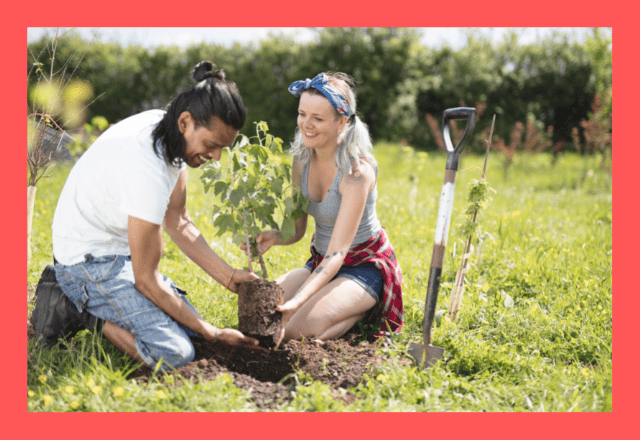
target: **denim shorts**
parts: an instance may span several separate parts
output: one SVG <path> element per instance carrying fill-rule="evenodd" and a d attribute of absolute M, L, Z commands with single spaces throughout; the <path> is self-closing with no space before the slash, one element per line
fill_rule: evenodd
<path fill-rule="evenodd" d="M 189 336 L 195 336 L 197 333 L 178 323 L 136 289 L 131 260 L 129 256 L 111 255 L 96 257 L 87 253 L 84 262 L 68 266 L 56 262 L 55 267 L 56 277 L 61 288 L 80 311 L 86 310 L 91 314 L 106 321 L 111 322 L 128 331 L 134 336 L 136 349 L 146 364 L 153 368 L 162 359 L 161 369 L 178 368 L 193 360 L 195 352 Z M 178 288 L 172 280 L 162 274 L 163 280 L 197 313 L 196 309 L 185 297 L 186 292 Z"/>
<path fill-rule="evenodd" d="M 381 271 L 374 264 L 361 264 L 363 265 L 351 266 L 342 266 L 332 280 L 342 276 L 353 280 L 361 286 L 379 303 L 383 286 L 383 279 Z M 304 267 L 311 270 L 312 265 L 310 261 Z"/>

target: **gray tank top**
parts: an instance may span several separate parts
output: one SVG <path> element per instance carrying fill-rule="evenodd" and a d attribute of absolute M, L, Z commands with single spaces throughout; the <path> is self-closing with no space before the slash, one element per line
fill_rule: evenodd
<path fill-rule="evenodd" d="M 308 182 L 309 164 L 307 163 L 303 168 L 301 186 L 302 193 L 310 202 L 307 213 L 314 218 L 316 227 L 315 236 L 312 243 L 316 250 L 322 255 L 326 254 L 331 237 L 337 218 L 342 198 L 339 192 L 339 187 L 343 174 L 339 169 L 337 173 L 327 196 L 322 202 L 318 203 L 314 202 L 309 196 L 308 191 Z M 376 235 L 380 232 L 381 226 L 376 214 L 377 182 L 373 190 L 369 193 L 361 220 L 352 244 L 350 249 L 365 242 Z M 378 170 L 375 167 L 376 179 Z"/>

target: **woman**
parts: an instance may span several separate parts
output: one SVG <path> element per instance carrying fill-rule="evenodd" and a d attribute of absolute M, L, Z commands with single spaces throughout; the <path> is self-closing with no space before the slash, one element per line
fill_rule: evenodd
<path fill-rule="evenodd" d="M 296 132 L 291 151 L 294 157 L 293 168 L 293 181 L 310 203 L 308 212 L 296 220 L 296 234 L 284 244 L 277 230 L 264 231 L 255 238 L 264 253 L 273 245 L 290 245 L 300 240 L 306 233 L 308 213 L 315 218 L 316 229 L 311 248 L 312 255 L 305 266 L 292 271 L 275 280 L 285 291 L 285 303 L 277 308 L 283 313 L 283 330 L 279 340 L 311 338 L 323 341 L 340 337 L 366 316 L 368 312 L 381 310 L 381 333 L 398 331 L 403 322 L 403 310 L 401 293 L 401 272 L 392 247 L 376 215 L 377 181 L 377 169 L 368 130 L 356 114 L 356 101 L 351 77 L 342 73 L 331 74 L 321 73 L 312 80 L 294 82 L 288 89 L 294 96 L 300 97 Z"/>
<path fill-rule="evenodd" d="M 235 83 L 226 80 L 223 70 L 213 71 L 212 62 L 201 62 L 193 69 L 192 78 L 195 82 L 172 101 L 166 111 L 151 110 L 129 117 L 111 127 L 94 142 L 70 172 L 57 204 L 52 226 L 55 276 L 63 292 L 71 301 L 62 312 L 63 321 L 53 305 L 61 302 L 52 295 L 37 298 L 34 314 L 36 333 L 54 339 L 74 320 L 90 323 L 91 331 L 101 327 L 106 338 L 122 351 L 154 368 L 159 362 L 163 369 L 181 367 L 193 359 L 195 350 L 188 337 L 198 334 L 209 340 L 219 340 L 228 344 L 253 347 L 259 342 L 233 329 L 219 329 L 205 321 L 172 280 L 159 272 L 163 228 L 182 251 L 214 280 L 235 293 L 240 282 L 257 278 L 256 274 L 232 268 L 212 250 L 190 217 L 186 207 L 186 166 L 196 168 L 209 160 L 219 160 L 224 147 L 231 145 L 245 121 L 246 111 Z M 100 320 L 87 318 L 87 314 Z"/>

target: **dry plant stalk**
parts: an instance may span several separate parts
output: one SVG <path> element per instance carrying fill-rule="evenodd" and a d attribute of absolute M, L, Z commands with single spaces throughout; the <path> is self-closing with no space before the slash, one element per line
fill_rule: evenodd
<path fill-rule="evenodd" d="M 464 291 L 464 283 L 465 275 L 468 270 L 468 261 L 472 251 L 472 247 L 471 243 L 473 236 L 471 233 L 467 238 L 464 251 L 462 257 L 461 265 L 456 275 L 454 286 L 451 292 L 451 296 L 448 311 L 448 315 L 452 322 L 456 322 L 462 299 Z M 491 146 L 495 121 L 495 116 L 494 114 L 489 139 L 485 141 L 487 145 L 485 156 L 485 160 L 483 168 L 481 180 L 485 180 L 486 169 L 489 151 Z M 472 218 L 472 222 L 476 224 L 478 209 L 475 209 Z"/>
<path fill-rule="evenodd" d="M 601 168 L 608 169 L 611 173 L 611 166 L 607 164 L 612 152 L 612 137 L 611 133 L 612 123 L 612 114 L 608 111 L 605 103 L 600 94 L 595 94 L 592 106 L 592 115 L 590 120 L 581 120 L 580 125 L 583 129 L 583 133 L 585 138 L 585 152 L 590 153 L 598 153 L 602 155 Z"/>
<path fill-rule="evenodd" d="M 58 43 L 61 37 L 57 29 L 49 48 L 48 44 L 37 56 L 30 52 L 33 61 L 27 75 L 27 86 L 29 86 L 29 78 L 33 72 L 37 78 L 28 107 L 27 115 L 28 123 L 28 141 L 27 156 L 28 172 L 27 211 L 27 245 L 28 249 L 27 262 L 28 268 L 31 254 L 30 241 L 32 229 L 32 220 L 35 201 L 37 183 L 43 177 L 48 177 L 45 173 L 53 166 L 56 155 L 62 151 L 62 142 L 65 136 L 73 140 L 67 133 L 64 127 L 71 127 L 80 126 L 84 120 L 87 107 L 99 97 L 84 105 L 93 93 L 89 86 L 84 83 L 72 83 L 75 72 L 86 53 L 82 54 L 74 68 L 69 72 L 70 63 L 75 54 L 67 59 L 59 70 L 55 70 Z M 38 60 L 45 52 L 45 48 L 51 61 L 50 72 L 46 73 L 41 69 L 42 64 Z M 69 93 L 74 99 L 69 99 L 65 94 L 71 87 L 74 93 Z"/>

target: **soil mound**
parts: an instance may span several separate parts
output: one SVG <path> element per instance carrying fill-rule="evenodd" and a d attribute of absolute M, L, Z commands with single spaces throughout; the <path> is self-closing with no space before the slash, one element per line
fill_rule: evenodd
<path fill-rule="evenodd" d="M 361 336 L 355 333 L 349 333 L 341 339 L 320 343 L 312 341 L 287 341 L 276 351 L 262 351 L 228 346 L 221 343 L 214 343 L 199 337 L 192 338 L 196 354 L 194 361 L 177 370 L 177 374 L 186 380 L 194 382 L 214 380 L 218 376 L 225 373 L 232 378 L 235 386 L 245 390 L 249 390 L 251 399 L 261 411 L 274 410 L 283 403 L 291 401 L 291 392 L 300 384 L 296 373 L 301 372 L 314 380 L 324 382 L 332 387 L 334 398 L 343 400 L 346 405 L 355 400 L 355 395 L 344 390 L 358 385 L 366 374 L 372 375 L 375 367 L 381 365 L 385 358 L 375 353 L 379 342 L 363 341 Z M 145 365 L 136 370 L 128 377 L 145 384 L 153 374 L 152 369 Z M 28 340 L 34 336 L 30 322 L 27 322 L 28 332 Z M 164 374 L 160 372 L 156 374 L 159 380 L 164 381 Z"/>
<path fill-rule="evenodd" d="M 355 334 L 351 334 L 342 339 L 318 343 L 311 341 L 287 341 L 278 350 L 268 352 L 227 346 L 219 343 L 213 343 L 198 337 L 192 338 L 196 353 L 194 361 L 177 370 L 178 375 L 193 382 L 213 380 L 219 375 L 225 373 L 231 377 L 238 388 L 250 390 L 252 401 L 262 410 L 274 410 L 281 404 L 291 400 L 291 393 L 298 384 L 297 371 L 302 372 L 314 380 L 321 381 L 328 384 L 335 390 L 334 397 L 343 399 L 347 405 L 356 398 L 351 394 L 339 390 L 356 386 L 361 382 L 365 374 L 372 374 L 375 367 L 381 365 L 383 358 L 376 355 L 377 344 L 364 341 L 357 343 Z M 130 377 L 142 382 L 147 381 L 154 372 L 146 365 L 136 370 Z M 163 374 L 158 372 L 158 378 L 162 381 Z"/>

